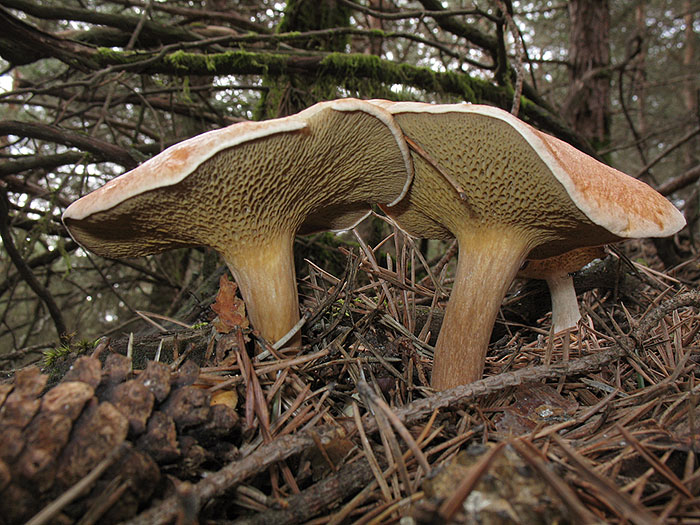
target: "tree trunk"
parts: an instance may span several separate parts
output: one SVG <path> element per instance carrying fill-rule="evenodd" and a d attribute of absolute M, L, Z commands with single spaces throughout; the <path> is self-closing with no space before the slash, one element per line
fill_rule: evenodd
<path fill-rule="evenodd" d="M 256 119 L 266 119 L 287 116 L 298 112 L 321 100 L 337 98 L 337 85 L 325 85 L 318 79 L 310 78 L 306 74 L 286 74 L 265 82 L 270 88 L 263 97 L 256 113 Z M 284 17 L 277 28 L 279 33 L 314 31 L 349 26 L 351 11 L 338 0 L 287 0 Z M 348 36 L 331 31 L 326 35 L 310 38 L 299 46 L 309 50 L 331 52 L 342 52 L 349 41 Z"/>
<path fill-rule="evenodd" d="M 695 19 L 695 14 L 692 8 L 690 0 L 685 0 L 683 9 L 685 26 L 683 58 L 684 69 L 689 72 L 693 70 L 697 60 L 695 51 L 697 36 L 694 29 Z M 683 87 L 683 97 L 684 105 L 688 115 L 695 116 L 695 119 L 691 118 L 689 128 L 695 125 L 697 116 L 699 111 L 698 106 L 698 99 L 700 95 L 697 78 L 689 73 Z M 698 156 L 698 137 L 696 136 L 686 143 L 684 147 L 684 169 L 688 170 L 697 165 L 700 160 Z"/>
<path fill-rule="evenodd" d="M 597 149 L 609 141 L 610 88 L 610 16 L 608 0 L 572 0 L 568 3 L 570 19 L 570 42 L 569 46 L 570 80 L 569 92 L 563 108 L 563 113 L 574 129 L 586 138 Z"/>
<path fill-rule="evenodd" d="M 686 71 L 692 71 L 695 63 L 695 51 L 696 35 L 694 29 L 695 15 L 691 7 L 691 0 L 685 0 L 683 7 L 685 27 L 683 57 L 683 64 Z M 695 118 L 691 118 L 688 128 L 695 126 L 698 113 L 698 99 L 700 95 L 696 78 L 689 74 L 683 85 L 683 103 L 688 115 L 695 116 Z M 696 184 L 691 194 L 688 198 L 685 213 L 689 231 L 692 240 L 696 241 L 694 233 L 699 220 L 700 200 L 700 187 Z M 683 147 L 683 172 L 696 167 L 700 161 L 698 154 L 698 137 L 694 136 Z"/>

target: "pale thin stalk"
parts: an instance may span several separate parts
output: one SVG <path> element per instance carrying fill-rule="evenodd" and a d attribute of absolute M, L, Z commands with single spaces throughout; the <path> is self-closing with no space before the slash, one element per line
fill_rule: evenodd
<path fill-rule="evenodd" d="M 555 275 L 549 276 L 546 280 L 550 292 L 552 304 L 552 322 L 554 329 L 554 334 L 570 328 L 575 328 L 578 322 L 581 318 L 572 276 L 568 273 L 563 275 Z"/>

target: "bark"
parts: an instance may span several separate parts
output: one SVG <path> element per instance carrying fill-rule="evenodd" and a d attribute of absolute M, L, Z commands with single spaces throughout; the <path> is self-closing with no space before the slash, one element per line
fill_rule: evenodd
<path fill-rule="evenodd" d="M 696 35 L 694 29 L 695 14 L 692 9 L 690 0 L 686 0 L 683 5 L 685 27 L 683 57 L 682 61 L 685 70 L 691 72 L 696 63 L 695 58 Z M 698 101 L 699 96 L 697 79 L 690 73 L 683 85 L 683 101 L 687 114 L 695 117 L 691 122 L 690 126 L 694 126 L 699 114 Z M 685 144 L 683 151 L 683 162 L 685 170 L 692 171 L 700 161 L 698 154 L 698 136 L 696 135 Z M 700 198 L 697 186 L 690 199 L 693 203 L 686 211 L 686 217 L 692 233 L 698 221 L 699 208 L 697 203 Z"/>
<path fill-rule="evenodd" d="M 91 153 L 98 159 L 117 163 L 127 168 L 134 168 L 138 163 L 130 151 L 114 144 L 79 133 L 60 128 L 56 126 L 11 120 L 0 121 L 0 135 L 13 135 L 21 137 L 30 137 L 57 143 L 81 149 Z"/>
<path fill-rule="evenodd" d="M 596 148 L 609 142 L 610 84 L 610 16 L 608 0 L 573 0 L 569 2 L 570 27 L 570 48 L 569 52 L 570 72 L 570 88 L 563 110 L 565 116 L 574 129 L 592 143 Z"/>

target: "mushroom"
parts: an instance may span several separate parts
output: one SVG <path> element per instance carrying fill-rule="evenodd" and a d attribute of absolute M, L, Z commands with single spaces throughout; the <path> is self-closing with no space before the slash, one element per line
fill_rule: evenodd
<path fill-rule="evenodd" d="M 672 235 L 685 225 L 684 217 L 673 205 L 647 185 L 594 159 L 562 141 L 539 131 L 505 111 L 491 106 L 463 104 L 443 105 L 371 101 L 391 112 L 411 145 L 416 173 L 410 193 L 396 205 L 382 207 L 410 235 L 434 238 L 457 238 L 460 250 L 455 280 L 435 349 L 432 386 L 439 390 L 475 381 L 482 375 L 490 334 L 503 297 L 526 257 L 542 259 L 558 255 L 579 247 L 604 245 L 626 238 Z"/>
<path fill-rule="evenodd" d="M 292 249 L 294 234 L 350 228 L 367 216 L 373 203 L 396 204 L 406 193 L 413 174 L 410 152 L 390 114 L 379 107 L 354 98 L 319 103 L 293 116 L 266 121 L 239 123 L 203 134 L 177 144 L 70 205 L 63 214 L 64 223 L 78 244 L 106 258 L 124 258 L 152 254 L 184 246 L 209 246 L 221 254 L 236 279 L 248 309 L 250 321 L 265 339 L 275 342 L 290 331 L 300 319 Z M 300 342 L 298 335 L 287 344 L 292 347 Z"/>
<path fill-rule="evenodd" d="M 558 333 L 564 330 L 575 328 L 581 318 L 575 289 L 571 273 L 577 271 L 593 260 L 604 256 L 606 252 L 602 246 L 594 246 L 575 249 L 546 259 L 528 259 L 517 273 L 517 277 L 546 280 L 551 296 L 553 333 Z"/>

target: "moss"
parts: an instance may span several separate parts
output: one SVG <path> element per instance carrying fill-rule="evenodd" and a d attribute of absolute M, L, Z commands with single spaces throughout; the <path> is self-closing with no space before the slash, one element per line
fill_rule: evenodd
<path fill-rule="evenodd" d="M 349 26 L 351 10 L 336 0 L 287 0 L 283 19 L 275 30 L 281 41 L 295 39 L 295 45 L 308 50 L 321 51 L 344 51 L 349 44 L 349 35 L 344 32 L 339 32 L 334 29 Z M 280 73 L 273 70 L 267 70 L 263 78 L 265 86 L 269 88 L 266 94 L 262 97 L 255 111 L 256 119 L 272 118 L 295 113 L 321 100 L 338 98 L 338 84 L 320 74 L 311 75 L 294 71 L 285 70 Z M 324 33 L 304 37 L 303 32 L 329 30 Z"/>
<path fill-rule="evenodd" d="M 189 70 L 193 64 L 194 58 L 195 56 L 200 60 L 207 61 L 203 55 L 196 55 L 192 53 L 188 53 L 182 50 L 178 50 L 165 56 L 164 58 L 165 62 L 170 64 L 177 69 L 185 70 Z"/>
<path fill-rule="evenodd" d="M 489 91 L 498 90 L 487 81 L 473 78 L 465 74 L 452 72 L 436 72 L 426 67 L 422 67 L 405 64 L 397 64 L 372 55 L 333 53 L 324 58 L 321 62 L 321 74 L 337 81 L 362 78 L 389 86 L 393 84 L 402 84 L 412 86 L 439 94 L 443 92 L 457 94 L 465 101 L 478 102 L 484 99 L 484 95 Z"/>
<path fill-rule="evenodd" d="M 406 86 L 438 95 L 448 95 L 459 100 L 474 102 L 486 102 L 505 107 L 510 105 L 512 98 L 512 88 L 494 86 L 486 80 L 475 78 L 461 72 L 435 72 L 428 68 L 392 62 L 373 55 L 355 54 L 336 52 L 322 58 L 293 56 L 264 52 L 234 51 L 205 55 L 180 50 L 164 56 L 161 63 L 149 63 L 149 72 L 185 75 L 212 75 L 245 74 L 262 75 L 271 92 L 264 98 L 265 110 L 258 110 L 257 116 L 264 117 L 279 116 L 274 112 L 286 102 L 293 112 L 298 111 L 297 104 L 305 107 L 319 100 L 336 98 L 344 92 L 361 97 L 397 98 L 390 88 L 394 85 Z M 132 63 L 144 60 L 144 56 L 105 49 L 102 55 L 104 61 L 103 65 Z M 299 100 L 284 100 L 291 96 L 297 96 Z"/>
<path fill-rule="evenodd" d="M 100 339 L 94 341 L 84 340 L 73 343 L 48 350 L 43 353 L 43 371 L 48 374 L 50 383 L 54 383 L 66 373 L 77 357 L 93 351 Z"/>
<path fill-rule="evenodd" d="M 216 66 L 215 61 L 211 59 L 211 55 L 207 54 L 204 55 L 207 68 L 209 71 L 214 72 L 216 71 Z"/>
<path fill-rule="evenodd" d="M 287 56 L 270 53 L 252 53 L 244 51 L 234 51 L 207 55 L 185 52 L 181 50 L 164 56 L 163 60 L 166 64 L 177 69 L 178 71 L 190 74 L 263 74 L 270 70 L 281 72 L 286 69 L 289 60 Z"/>
<path fill-rule="evenodd" d="M 96 55 L 92 59 L 96 61 L 99 65 L 126 65 L 138 62 L 144 60 L 144 55 L 135 51 L 123 50 L 117 50 L 105 47 L 98 47 Z"/>
<path fill-rule="evenodd" d="M 99 47 L 97 50 L 97 55 L 103 58 L 108 58 L 115 61 L 122 61 L 126 56 L 133 55 L 133 52 L 124 51 L 116 50 L 110 48 L 104 47 Z"/>
<path fill-rule="evenodd" d="M 190 83 L 190 76 L 184 76 L 182 84 L 182 91 L 181 93 L 182 101 L 186 103 L 192 103 L 193 101 L 191 96 Z"/>
<path fill-rule="evenodd" d="M 69 345 L 64 345 L 59 347 L 47 350 L 43 352 L 43 364 L 46 369 L 52 369 L 55 365 L 58 360 L 62 358 L 73 354 L 73 350 Z"/>

